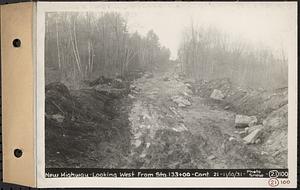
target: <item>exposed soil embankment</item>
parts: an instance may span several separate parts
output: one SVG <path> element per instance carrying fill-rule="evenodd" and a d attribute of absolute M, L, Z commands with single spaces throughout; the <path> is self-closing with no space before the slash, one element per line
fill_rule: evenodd
<path fill-rule="evenodd" d="M 130 142 L 130 130 L 126 108 L 128 103 L 124 102 L 129 99 L 124 98 L 128 94 L 129 84 L 120 80 L 105 79 L 101 76 L 98 80 L 93 81 L 84 88 L 77 90 L 69 90 L 63 83 L 52 83 L 46 86 L 46 115 L 45 119 L 46 125 L 46 167 L 95 167 L 102 168 L 119 167 L 123 165 L 123 159 L 128 153 Z"/>
<path fill-rule="evenodd" d="M 131 140 L 132 144 L 130 163 L 129 167 L 138 168 L 264 168 L 265 166 L 259 151 L 251 149 L 248 145 L 244 144 L 240 138 L 234 136 L 234 118 L 235 114 L 231 111 L 225 110 L 215 105 L 216 107 L 209 105 L 210 100 L 199 96 L 191 91 L 192 86 L 188 84 L 176 73 L 167 73 L 163 74 L 157 74 L 153 76 L 145 76 L 133 82 L 135 89 L 130 94 L 133 100 L 133 106 L 129 115 L 133 136 Z"/>
<path fill-rule="evenodd" d="M 269 91 L 262 89 L 255 90 L 253 89 L 247 89 L 236 86 L 231 83 L 230 80 L 225 78 L 226 79 L 218 79 L 210 81 L 202 80 L 196 82 L 192 82 L 193 86 L 193 92 L 198 96 L 209 98 L 214 89 L 220 90 L 225 96 L 224 101 L 218 103 L 223 107 L 238 113 L 249 115 L 257 115 L 258 119 L 261 121 L 266 118 L 269 114 L 287 104 L 288 102 L 288 95 L 287 97 L 288 89 L 286 88 L 282 88 Z"/>
<path fill-rule="evenodd" d="M 214 168 L 287 168 L 287 89 L 281 89 L 270 91 L 248 89 L 246 90 L 233 85 L 226 79 L 221 79 L 210 81 L 189 81 L 171 69 L 168 71 L 154 74 L 146 73 L 130 82 L 119 79 L 109 79 L 101 77 L 94 81 L 86 81 L 84 86 L 77 90 L 70 90 L 61 83 L 53 83 L 46 86 L 46 167 L 85 167 L 108 168 Z M 237 128 L 236 122 L 238 114 L 242 119 L 255 117 L 255 125 L 250 124 L 245 128 Z"/>
<path fill-rule="evenodd" d="M 244 89 L 234 85 L 227 79 L 216 79 L 218 80 L 207 81 L 203 80 L 195 82 L 195 81 L 187 83 L 192 85 L 194 94 L 208 99 L 207 103 L 213 107 L 217 107 L 234 112 L 234 113 L 257 117 L 258 121 L 257 123 L 263 127 L 262 133 L 260 136 L 260 141 L 257 145 L 252 145 L 255 150 L 261 152 L 263 161 L 264 160 L 266 167 L 281 168 L 287 167 L 287 151 L 288 117 L 288 88 L 282 88 L 268 91 L 261 89 Z M 220 90 L 224 96 L 223 100 L 219 101 L 209 98 L 215 88 L 216 89 Z"/>

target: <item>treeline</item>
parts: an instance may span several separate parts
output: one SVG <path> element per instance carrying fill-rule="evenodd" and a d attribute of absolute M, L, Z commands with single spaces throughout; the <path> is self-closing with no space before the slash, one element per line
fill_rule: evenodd
<path fill-rule="evenodd" d="M 45 42 L 45 61 L 46 83 L 57 81 L 65 83 L 66 85 L 76 87 L 80 81 L 87 80 L 92 80 L 100 76 L 110 77 L 110 78 L 119 76 L 123 77 L 131 71 L 138 71 L 151 70 L 168 61 L 170 56 L 170 50 L 161 46 L 158 37 L 153 31 L 149 31 L 145 38 L 136 32 L 131 35 L 128 31 L 127 21 L 119 14 L 114 12 L 106 13 L 87 13 L 63 12 L 61 13 L 46 13 Z"/>
<path fill-rule="evenodd" d="M 204 79 L 209 80 L 217 78 L 228 78 L 233 82 L 241 86 L 244 86 L 252 88 L 261 88 L 270 89 L 287 87 L 288 83 L 288 61 L 283 52 L 278 55 L 274 55 L 270 49 L 261 47 L 255 48 L 244 42 L 238 42 L 234 41 L 227 35 L 223 34 L 214 28 L 210 28 L 206 29 L 202 28 L 196 28 L 192 26 L 185 30 L 179 51 L 178 52 L 178 56 L 181 66 L 182 72 L 183 72 L 190 77 L 197 79 Z"/>

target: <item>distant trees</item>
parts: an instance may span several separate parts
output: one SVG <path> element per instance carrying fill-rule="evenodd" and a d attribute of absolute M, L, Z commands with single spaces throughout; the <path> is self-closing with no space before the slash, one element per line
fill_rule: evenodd
<path fill-rule="evenodd" d="M 281 55 L 274 55 L 271 50 L 262 47 L 256 48 L 252 47 L 244 42 L 234 42 L 226 35 L 213 28 L 203 29 L 205 28 L 195 28 L 193 25 L 185 30 L 178 53 L 178 57 L 181 64 L 182 68 L 186 75 L 198 79 L 207 79 L 207 80 L 226 77 L 231 79 L 231 81 L 243 86 L 255 88 L 262 87 L 269 88 L 287 87 L 288 71 L 288 63 L 283 51 Z"/>
<path fill-rule="evenodd" d="M 119 14 L 114 12 L 106 13 L 85 13 L 63 12 L 61 13 L 46 13 L 46 20 L 45 49 L 46 82 L 60 81 L 71 86 L 75 86 L 80 80 L 90 80 L 100 76 L 100 75 L 108 77 L 123 76 L 127 73 L 134 70 L 150 70 L 169 60 L 170 55 L 170 51 L 164 47 L 160 46 L 158 37 L 153 31 L 149 31 L 146 37 L 142 37 L 137 32 L 129 34 L 126 20 Z"/>

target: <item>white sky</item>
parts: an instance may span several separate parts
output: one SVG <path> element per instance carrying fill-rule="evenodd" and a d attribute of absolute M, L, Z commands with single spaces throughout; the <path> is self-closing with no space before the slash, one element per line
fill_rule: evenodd
<path fill-rule="evenodd" d="M 187 3 L 180 2 L 174 3 L 161 3 L 123 2 L 116 3 L 108 2 L 101 2 L 79 3 L 81 2 L 65 3 L 61 2 L 59 6 L 57 2 L 53 3 L 43 3 L 46 7 L 46 11 L 93 11 L 100 12 L 104 11 L 108 12 L 113 11 L 121 13 L 127 19 L 130 33 L 137 31 L 144 36 L 151 28 L 159 37 L 161 44 L 165 46 L 171 50 L 171 57 L 176 59 L 178 49 L 181 39 L 183 29 L 191 24 L 192 20 L 195 25 L 203 27 L 211 26 L 227 33 L 233 39 L 245 41 L 249 43 L 267 46 L 271 47 L 274 50 L 283 49 L 289 57 L 296 56 L 297 40 L 297 2 L 267 2 L 263 3 L 259 2 L 255 3 L 251 2 L 215 2 L 211 3 L 207 2 Z"/>
<path fill-rule="evenodd" d="M 167 47 L 171 50 L 171 57 L 176 58 L 178 49 L 181 39 L 183 29 L 188 26 L 193 22 L 196 25 L 205 27 L 212 26 L 229 34 L 233 39 L 240 40 L 259 45 L 264 45 L 270 47 L 274 50 L 283 49 L 287 52 L 293 40 L 296 40 L 296 18 L 297 8 L 295 3 L 238 3 L 195 3 L 185 4 L 150 4 L 129 8 L 123 14 L 127 17 L 129 24 L 129 29 L 132 33 L 136 30 L 140 33 L 145 35 L 151 28 L 159 37 L 161 44 Z"/>

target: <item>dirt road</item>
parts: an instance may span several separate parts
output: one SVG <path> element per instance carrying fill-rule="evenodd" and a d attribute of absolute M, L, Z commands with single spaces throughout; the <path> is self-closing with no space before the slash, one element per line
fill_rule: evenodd
<path fill-rule="evenodd" d="M 266 101 L 260 97 L 249 99 L 253 96 L 244 96 L 232 102 L 243 107 L 261 105 L 262 110 L 270 111 L 264 122 L 265 135 L 261 143 L 246 145 L 234 126 L 235 116 L 241 111 L 226 109 L 221 101 L 215 101 L 208 97 L 195 93 L 195 88 L 176 72 L 175 66 L 168 71 L 154 74 L 147 73 L 133 81 L 128 82 L 123 94 L 118 95 L 109 89 L 120 90 L 112 85 L 106 90 L 107 83 L 81 89 L 69 91 L 67 87 L 60 83 L 54 83 L 47 86 L 46 101 L 47 106 L 46 113 L 46 151 L 48 167 L 71 167 L 126 168 L 191 168 L 198 169 L 257 168 L 285 168 L 287 155 L 287 107 L 285 99 L 286 94 L 282 96 L 278 93 L 266 94 Z M 263 115 L 258 112 L 257 116 Z"/>
<path fill-rule="evenodd" d="M 222 109 L 214 104 L 210 104 L 208 99 L 194 96 L 188 85 L 179 76 L 173 68 L 171 72 L 159 73 L 153 76 L 146 75 L 136 80 L 132 85 L 132 91 L 129 97 L 134 101 L 129 116 L 129 120 L 131 124 L 131 131 L 133 135 L 131 141 L 132 146 L 129 158 L 130 162 L 128 167 L 141 168 L 260 168 L 264 167 L 261 157 L 257 151 L 244 144 L 238 135 L 234 134 L 234 113 Z"/>

